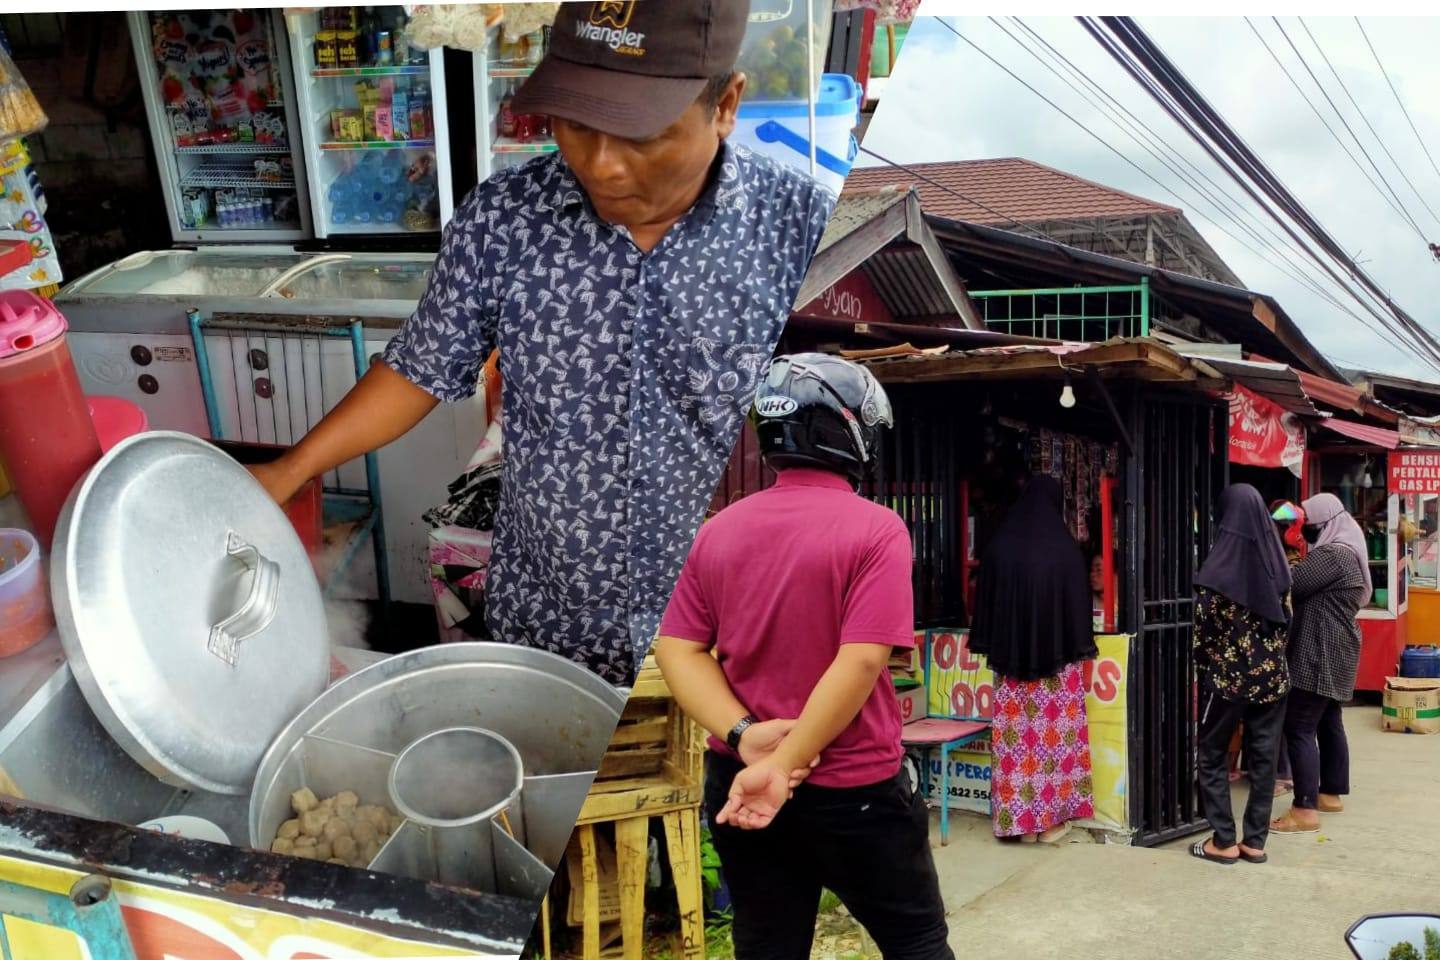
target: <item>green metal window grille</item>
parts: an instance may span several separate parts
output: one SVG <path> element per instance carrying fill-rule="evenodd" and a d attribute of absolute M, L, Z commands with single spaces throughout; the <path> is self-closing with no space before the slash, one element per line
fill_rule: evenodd
<path fill-rule="evenodd" d="M 1117 338 L 1148 337 L 1150 330 L 1151 302 L 1148 280 L 1134 285 L 983 291 L 970 291 L 969 295 L 976 305 L 988 329 L 1013 335 L 1076 342 L 1102 342 Z"/>

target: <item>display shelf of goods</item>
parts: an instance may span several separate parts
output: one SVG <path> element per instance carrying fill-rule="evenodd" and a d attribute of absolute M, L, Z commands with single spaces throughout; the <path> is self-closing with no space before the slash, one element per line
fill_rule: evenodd
<path fill-rule="evenodd" d="M 550 140 L 537 140 L 523 143 L 510 138 L 497 137 L 491 144 L 492 151 L 496 153 L 519 153 L 534 154 L 554 151 L 558 149 L 557 144 Z"/>
<path fill-rule="evenodd" d="M 282 178 L 261 178 L 248 165 L 229 162 L 218 162 L 210 161 L 183 176 L 181 187 L 287 189 L 295 189 L 294 177 Z"/>
<path fill-rule="evenodd" d="M 529 77 L 535 71 L 533 66 L 497 66 L 489 68 L 489 76 L 494 79 L 512 79 Z"/>
<path fill-rule="evenodd" d="M 427 140 L 369 141 L 328 141 L 320 144 L 321 150 L 334 151 L 340 151 L 424 148 L 433 148 L 435 144 L 434 140 Z"/>
<path fill-rule="evenodd" d="M 342 67 L 312 68 L 311 73 L 312 78 L 339 78 L 401 76 L 420 76 L 429 74 L 430 68 L 426 65 L 402 65 L 400 66 Z"/>
<path fill-rule="evenodd" d="M 808 74 L 809 66 L 805 39 L 790 25 L 781 23 L 743 52 L 737 64 L 737 69 L 748 77 L 744 93 L 745 100 L 781 100 L 806 98 L 811 85 Z M 815 67 L 817 72 L 824 61 L 823 50 L 816 50 Z"/>
<path fill-rule="evenodd" d="M 250 142 L 233 142 L 186 146 L 177 146 L 174 151 L 178 155 L 250 154 L 267 154 L 288 155 L 291 151 L 287 145 L 279 144 L 262 144 Z"/>

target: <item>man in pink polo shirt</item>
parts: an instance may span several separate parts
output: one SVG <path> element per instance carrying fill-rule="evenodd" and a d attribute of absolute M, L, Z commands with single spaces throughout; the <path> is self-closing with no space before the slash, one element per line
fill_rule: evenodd
<path fill-rule="evenodd" d="M 736 960 L 807 960 L 822 887 L 833 891 L 875 940 L 887 960 L 953 960 L 928 837 L 929 814 L 902 771 L 901 714 L 886 667 L 893 647 L 913 647 L 912 555 L 908 530 L 897 513 L 857 496 L 855 486 L 876 461 L 880 429 L 893 423 L 887 397 L 867 369 L 820 353 L 775 358 L 755 397 L 752 419 L 765 461 L 778 472 L 776 485 L 727 508 L 700 529 L 661 625 L 656 657 L 678 704 L 712 734 L 706 759 L 705 805 L 733 903 Z"/>

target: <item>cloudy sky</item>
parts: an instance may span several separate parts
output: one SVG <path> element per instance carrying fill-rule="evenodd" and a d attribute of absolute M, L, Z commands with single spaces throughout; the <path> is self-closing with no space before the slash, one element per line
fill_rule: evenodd
<path fill-rule="evenodd" d="M 947 23 L 1119 150 L 1120 157 L 932 18 L 922 16 L 911 31 L 864 146 L 898 163 L 1016 156 L 1025 157 L 1180 208 L 1248 287 L 1274 295 L 1320 349 L 1338 363 L 1439 380 L 1439 375 L 1267 261 L 1278 260 L 1168 170 L 1071 87 L 986 18 L 945 17 Z M 1440 334 L 1440 267 L 1424 244 L 1440 241 L 1440 177 L 1417 142 L 1353 18 L 1309 18 L 1304 21 L 1379 135 L 1377 144 L 1296 18 L 1282 18 L 1283 25 L 1424 234 L 1424 241 L 1372 186 L 1290 83 L 1243 18 L 1149 18 L 1140 25 L 1277 176 L 1375 280 L 1424 325 Z M 1440 19 L 1377 18 L 1364 20 L 1365 30 L 1437 164 L 1440 158 Z M 1035 17 L 1023 21 L 1124 104 L 1168 143 L 1179 148 L 1252 213 L 1259 210 L 1072 18 Z M 1269 17 L 1251 20 L 1371 177 L 1378 179 Z M 1420 194 L 1413 193 L 1379 145 L 1388 148 Z M 1011 19 L 1000 20 L 1007 30 L 1037 46 Z M 1217 221 L 1255 250 L 1248 249 L 1216 226 Z M 861 165 L 878 162 L 861 154 Z"/>

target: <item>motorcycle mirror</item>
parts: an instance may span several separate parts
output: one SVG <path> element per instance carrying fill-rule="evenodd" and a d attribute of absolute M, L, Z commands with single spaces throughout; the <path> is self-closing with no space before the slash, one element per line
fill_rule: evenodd
<path fill-rule="evenodd" d="M 1359 960 L 1426 960 L 1440 954 L 1440 915 L 1428 914 L 1390 914 L 1366 916 L 1354 924 L 1346 933 L 1346 941 L 1353 955 Z"/>

